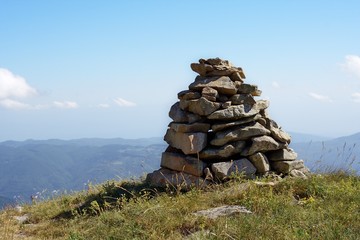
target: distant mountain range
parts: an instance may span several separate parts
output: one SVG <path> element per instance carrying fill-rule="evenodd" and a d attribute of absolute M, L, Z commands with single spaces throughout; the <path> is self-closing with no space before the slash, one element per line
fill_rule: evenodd
<path fill-rule="evenodd" d="M 161 154 L 168 145 L 160 138 L 126 139 L 119 138 L 113 139 L 105 139 L 95 138 L 89 139 L 59 140 L 55 139 L 47 140 L 9 141 L 0 143 L 0 207 L 12 201 L 29 201 L 32 195 L 48 196 L 57 191 L 85 190 L 87 185 L 99 183 L 111 179 L 123 179 L 136 178 L 159 168 Z M 304 159 L 307 166 L 314 171 L 327 171 L 341 168 L 351 169 L 360 175 L 360 133 L 349 136 L 333 139 L 305 134 L 291 133 L 292 137 L 291 147 L 298 153 L 300 159 Z"/>
<path fill-rule="evenodd" d="M 0 194 L 2 203 L 15 198 L 19 201 L 29 201 L 31 195 L 51 195 L 53 191 L 76 190 L 86 189 L 86 184 L 96 184 L 111 179 L 123 179 L 136 178 L 159 167 L 159 159 L 166 146 L 163 142 L 162 138 L 134 139 L 95 139 L 59 140 L 29 140 L 20 142 L 14 141 L 8 141 L 0 143 Z"/>

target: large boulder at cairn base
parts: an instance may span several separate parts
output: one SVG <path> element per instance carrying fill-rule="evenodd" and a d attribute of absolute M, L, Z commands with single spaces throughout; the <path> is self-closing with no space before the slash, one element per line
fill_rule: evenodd
<path fill-rule="evenodd" d="M 302 169 L 304 168 L 304 164 L 303 160 L 295 160 L 293 161 L 281 161 L 271 162 L 271 167 L 276 171 L 280 173 L 284 173 L 286 174 L 291 172 L 292 170 L 297 169 Z"/>
<path fill-rule="evenodd" d="M 146 178 L 146 181 L 150 186 L 164 188 L 169 188 L 175 190 L 179 188 L 184 189 L 189 189 L 192 187 L 203 187 L 209 184 L 209 182 L 200 177 L 197 177 L 193 175 L 182 172 L 175 171 L 164 168 L 160 168 L 162 169 L 157 170 L 152 173 L 149 173 Z"/>
<path fill-rule="evenodd" d="M 194 175 L 195 176 L 202 176 L 205 169 L 207 165 L 199 159 L 179 153 L 167 152 L 163 152 L 161 162 L 161 167 L 181 172 L 183 172 Z"/>
<path fill-rule="evenodd" d="M 269 171 L 270 169 L 270 167 L 268 159 L 265 154 L 261 153 L 257 153 L 248 157 L 251 162 L 255 167 L 256 168 L 258 173 L 265 173 Z"/>
<path fill-rule="evenodd" d="M 216 179 L 221 180 L 225 180 L 235 174 L 243 174 L 248 178 L 253 178 L 256 171 L 256 169 L 248 159 L 244 158 L 242 159 L 227 162 L 223 162 L 215 163 L 211 165 L 211 169 L 214 173 Z"/>
<path fill-rule="evenodd" d="M 186 154 L 195 154 L 199 152 L 205 148 L 207 144 L 207 134 L 202 132 L 189 133 L 177 132 L 170 128 L 171 129 L 168 129 L 164 139 L 169 145 L 175 148 L 180 149 Z"/>

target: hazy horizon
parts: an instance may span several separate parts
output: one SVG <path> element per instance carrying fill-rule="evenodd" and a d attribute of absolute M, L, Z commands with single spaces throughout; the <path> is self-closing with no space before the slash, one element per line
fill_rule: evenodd
<path fill-rule="evenodd" d="M 270 2 L 214 1 L 185 1 L 176 2 L 162 1 L 134 1 L 104 2 L 74 1 L 51 2 L 47 1 L 19 2 L 8 1 L 0 4 L 2 11 L 0 18 L 0 119 L 1 133 L 0 140 L 103 138 L 143 138 L 163 136 L 170 121 L 168 114 L 171 105 L 177 101 L 177 93 L 186 89 L 197 75 L 190 68 L 190 63 L 197 62 L 199 58 L 219 57 L 230 61 L 235 65 L 243 68 L 247 77 L 245 82 L 258 85 L 263 93 L 259 99 L 270 99 L 269 115 L 282 126 L 285 131 L 329 137 L 345 136 L 360 132 L 356 119 L 360 119 L 360 35 L 358 28 L 360 1 L 341 2 L 320 0 L 295 2 L 283 1 Z"/>

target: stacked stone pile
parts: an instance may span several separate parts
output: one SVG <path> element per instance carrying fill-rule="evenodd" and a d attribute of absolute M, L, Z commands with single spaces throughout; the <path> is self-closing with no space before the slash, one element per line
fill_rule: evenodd
<path fill-rule="evenodd" d="M 192 184 L 198 185 L 206 184 L 210 181 L 222 181 L 227 179 L 234 173 L 241 173 L 250 178 L 256 176 L 274 172 L 281 175 L 299 176 L 304 177 L 308 170 L 304 165 L 303 160 L 297 160 L 297 155 L 288 145 L 291 139 L 289 134 L 282 130 L 276 122 L 270 118 L 267 112 L 270 103 L 265 100 L 255 100 L 261 93 L 257 86 L 244 83 L 245 75 L 242 69 L 234 66 L 228 61 L 216 58 L 212 59 L 200 59 L 198 63 L 191 63 L 192 70 L 199 74 L 189 86 L 188 90 L 178 92 L 178 101 L 170 109 L 169 115 L 172 120 L 163 139 L 170 145 L 162 155 L 161 164 L 161 169 L 149 174 L 147 178 L 148 182 L 153 185 L 163 187 L 167 185 L 177 185 L 182 184 L 188 186 Z"/>

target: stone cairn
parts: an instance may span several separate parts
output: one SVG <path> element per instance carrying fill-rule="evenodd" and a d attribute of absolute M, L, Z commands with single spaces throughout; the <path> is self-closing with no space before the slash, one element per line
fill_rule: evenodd
<path fill-rule="evenodd" d="M 267 112 L 270 103 L 265 100 L 255 100 L 261 93 L 257 86 L 244 83 L 245 75 L 242 68 L 234 67 L 228 60 L 215 59 L 200 59 L 198 63 L 191 63 L 191 69 L 199 74 L 189 86 L 189 90 L 178 92 L 178 101 L 171 107 L 169 115 L 172 120 L 163 139 L 170 145 L 162 154 L 161 168 L 147 175 L 147 182 L 154 186 L 160 187 L 173 186 L 180 186 L 188 187 L 192 185 L 199 186 L 206 185 L 213 181 L 219 182 L 227 180 L 235 173 L 242 173 L 245 177 L 252 178 L 257 175 L 265 175 L 271 173 L 275 173 L 281 176 L 305 177 L 309 170 L 304 165 L 303 160 L 297 160 L 297 154 L 288 145 L 291 139 L 290 135 L 283 131 L 275 121 L 270 118 Z"/>

